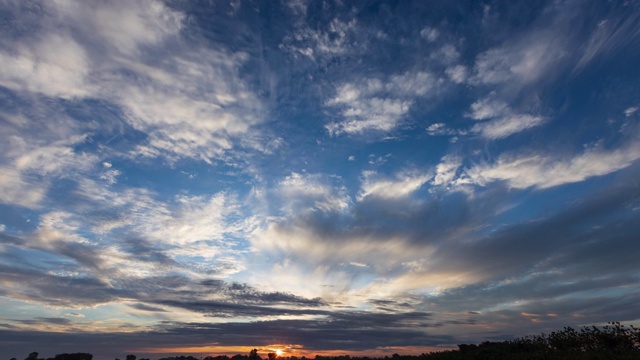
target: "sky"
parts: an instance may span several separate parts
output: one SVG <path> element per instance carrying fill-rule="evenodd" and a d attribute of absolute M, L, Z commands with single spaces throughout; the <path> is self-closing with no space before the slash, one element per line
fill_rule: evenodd
<path fill-rule="evenodd" d="M 34 350 L 46 358 L 64 352 L 91 352 L 97 360 L 121 358 L 130 353 L 153 358 L 174 355 L 246 354 L 255 347 L 262 356 L 279 348 L 287 355 L 343 354 L 364 355 L 415 354 L 489 340 L 498 340 L 611 321 L 640 325 L 640 1 L 634 1 L 208 1 L 137 1 L 1 0 L 0 5 L 0 358 L 25 357 Z"/>

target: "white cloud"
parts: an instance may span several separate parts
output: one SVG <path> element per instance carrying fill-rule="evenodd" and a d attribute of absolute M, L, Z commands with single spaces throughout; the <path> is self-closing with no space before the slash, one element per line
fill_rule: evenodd
<path fill-rule="evenodd" d="M 467 80 L 468 74 L 468 70 L 465 66 L 461 65 L 457 65 L 449 67 L 445 70 L 445 72 L 453 82 L 459 84 L 463 83 Z"/>
<path fill-rule="evenodd" d="M 503 101 L 490 98 L 486 98 L 474 102 L 471 106 L 471 113 L 467 114 L 466 116 L 476 120 L 481 120 L 498 117 L 510 111 L 509 106 Z"/>
<path fill-rule="evenodd" d="M 93 232 L 105 238 L 114 231 L 127 234 L 132 238 L 139 239 L 174 261 L 184 267 L 181 271 L 193 276 L 197 273 L 214 273 L 218 276 L 228 276 L 244 268 L 238 252 L 232 249 L 236 243 L 233 239 L 241 237 L 243 233 L 251 231 L 252 227 L 238 216 L 239 206 L 235 196 L 223 192 L 198 196 L 180 195 L 167 202 L 154 199 L 157 195 L 145 189 L 125 187 L 119 191 L 115 191 L 107 185 L 87 179 L 81 179 L 76 192 L 91 201 L 87 206 L 92 209 L 98 208 L 105 213 L 126 214 L 126 216 L 88 218 L 79 213 L 73 217 L 90 226 Z M 157 275 L 158 271 L 154 262 L 146 262 L 139 264 L 131 264 L 131 254 L 119 244 L 113 244 L 102 251 L 104 256 L 113 257 L 114 266 L 126 270 L 127 275 Z M 166 268 L 165 271 L 179 271 L 174 268 Z"/>
<path fill-rule="evenodd" d="M 374 197 L 386 199 L 397 199 L 406 198 L 414 192 L 422 187 L 432 176 L 427 174 L 406 172 L 396 174 L 395 178 L 392 179 L 380 177 L 374 172 L 363 172 L 363 180 L 360 191 L 357 199 L 361 201 L 367 197 Z"/>
<path fill-rule="evenodd" d="M 278 184 L 277 194 L 283 203 L 285 212 L 289 214 L 301 214 L 309 211 L 338 212 L 342 212 L 347 209 L 351 201 L 343 186 L 332 184 L 331 179 L 325 176 L 318 174 L 301 174 L 293 172 Z"/>
<path fill-rule="evenodd" d="M 475 120 L 482 120 L 493 119 L 475 124 L 471 129 L 471 132 L 480 134 L 483 138 L 491 140 L 501 139 L 522 131 L 541 125 L 546 121 L 543 117 L 526 114 L 517 114 L 504 102 L 491 96 L 474 102 L 471 106 L 471 112 L 465 115 Z"/>
<path fill-rule="evenodd" d="M 431 53 L 430 57 L 434 60 L 446 65 L 451 65 L 455 63 L 459 58 L 460 54 L 454 45 L 446 44 L 437 50 Z"/>
<path fill-rule="evenodd" d="M 255 230 L 250 238 L 258 257 L 270 259 L 266 269 L 261 266 L 253 266 L 251 280 L 275 289 L 283 283 L 292 284 L 295 293 L 311 297 L 321 296 L 324 300 L 330 302 L 339 301 L 346 305 L 359 306 L 364 305 L 368 299 L 410 290 L 414 290 L 425 284 L 426 280 L 419 283 L 404 283 L 402 288 L 394 285 L 393 289 L 386 287 L 387 283 L 392 283 L 406 271 L 400 264 L 420 261 L 434 251 L 435 247 L 422 244 L 418 245 L 402 235 L 390 235 L 360 234 L 356 231 L 340 231 L 327 233 L 321 229 L 315 229 L 300 223 L 271 222 Z"/>
<path fill-rule="evenodd" d="M 33 185 L 25 179 L 23 175 L 11 168 L 4 167 L 0 167 L 0 202 L 7 204 L 13 204 L 29 208 L 37 208 L 44 197 L 46 192 L 46 188 L 40 184 Z"/>
<path fill-rule="evenodd" d="M 430 42 L 434 42 L 438 38 L 439 34 L 439 32 L 436 28 L 426 27 L 421 30 L 420 35 L 425 39 Z"/>
<path fill-rule="evenodd" d="M 516 43 L 488 50 L 478 55 L 475 62 L 474 73 L 469 79 L 472 84 L 505 84 L 509 86 L 520 86 L 537 80 L 549 72 L 549 69 L 565 56 L 562 37 L 558 37 L 554 32 L 545 33 L 541 32 L 521 39 Z"/>
<path fill-rule="evenodd" d="M 430 125 L 429 125 L 426 130 L 429 135 L 432 136 L 450 135 L 454 135 L 458 133 L 458 132 L 450 128 L 444 123 L 435 123 Z"/>
<path fill-rule="evenodd" d="M 338 135 L 343 133 L 352 134 L 358 134 L 370 130 L 387 132 L 395 128 L 399 125 L 401 117 L 408 112 L 412 102 L 395 99 L 389 99 L 374 98 L 370 99 L 362 99 L 357 102 L 351 103 L 351 107 L 344 111 L 343 116 L 347 119 L 340 122 L 333 122 L 326 125 L 327 129 L 331 135 Z"/>
<path fill-rule="evenodd" d="M 471 130 L 473 132 L 479 133 L 483 138 L 493 140 L 501 139 L 534 127 L 541 125 L 545 122 L 545 119 L 539 116 L 535 116 L 524 114 L 520 114 L 516 115 L 510 115 L 490 121 L 477 124 L 474 125 Z"/>
<path fill-rule="evenodd" d="M 119 170 L 115 169 L 111 169 L 106 171 L 105 171 L 100 175 L 100 179 L 105 180 L 108 184 L 112 185 L 116 183 L 117 183 L 117 177 L 122 174 Z"/>
<path fill-rule="evenodd" d="M 389 159 L 392 155 L 391 154 L 387 154 L 383 156 L 380 156 L 376 157 L 376 155 L 370 153 L 369 157 L 368 164 L 375 166 L 379 166 L 385 164 Z"/>
<path fill-rule="evenodd" d="M 94 21 L 99 32 L 108 42 L 122 53 L 129 54 L 135 54 L 143 45 L 155 44 L 172 35 L 176 35 L 182 27 L 183 14 L 171 10 L 159 1 L 139 1 L 132 3 L 127 3 L 127 6 L 100 6 L 96 9 L 73 14 L 77 16 L 83 16 L 85 21 L 90 19 Z M 87 18 L 88 13 L 94 15 Z"/>
<path fill-rule="evenodd" d="M 3 65 L 0 69 L 0 85 L 18 91 L 29 91 L 55 97 L 68 98 L 88 96 L 91 92 L 87 77 L 89 70 L 88 59 L 83 48 L 70 37 L 53 33 L 44 35 L 32 42 L 23 42 L 15 47 L 13 53 L 0 52 L 0 61 Z"/>
<path fill-rule="evenodd" d="M 290 35 L 286 36 L 280 48 L 295 55 L 300 54 L 315 60 L 320 57 L 327 56 L 333 56 L 346 53 L 354 49 L 354 38 L 356 31 L 357 22 L 354 18 L 348 21 L 343 21 L 335 17 L 324 29 L 312 29 L 305 25 L 301 26 Z"/>
<path fill-rule="evenodd" d="M 235 211 L 234 200 L 222 192 L 209 197 L 201 196 L 177 196 L 176 201 L 178 207 L 170 213 L 162 215 L 151 220 L 148 234 L 159 241 L 182 246 L 205 240 L 220 240 L 224 238 L 224 234 L 228 231 L 226 217 Z M 205 252 L 202 257 L 209 257 Z"/>
<path fill-rule="evenodd" d="M 212 158 L 219 158 L 241 140 L 239 135 L 249 135 L 252 126 L 260 121 L 264 110 L 261 103 L 240 77 L 238 68 L 247 58 L 246 54 L 228 52 L 221 48 L 208 48 L 181 37 L 184 15 L 157 1 L 91 3 L 71 1 L 61 1 L 44 4 L 47 10 L 39 19 L 42 26 L 19 43 L 10 43 L 10 39 L 4 39 L 6 52 L 0 52 L 0 62 L 6 65 L 0 69 L 0 84 L 16 91 L 29 91 L 60 98 L 89 97 L 104 99 L 121 107 L 128 122 L 136 129 L 149 134 L 148 143 L 133 155 L 154 156 L 164 155 L 172 159 L 183 157 L 201 159 L 210 162 Z M 243 143 L 253 148 L 269 150 L 256 137 L 244 136 L 254 140 Z"/>
<path fill-rule="evenodd" d="M 442 158 L 440 163 L 436 166 L 436 174 L 432 182 L 432 184 L 436 186 L 447 185 L 455 178 L 458 169 L 462 163 L 462 159 L 459 157 L 451 155 L 447 155 Z"/>
<path fill-rule="evenodd" d="M 224 151 L 233 147 L 232 138 L 248 132 L 251 126 L 259 121 L 260 104 L 253 94 L 245 90 L 241 81 L 234 77 L 237 73 L 235 60 L 214 52 L 203 50 L 197 57 L 201 59 L 208 59 L 208 63 L 195 59 L 176 58 L 170 59 L 176 67 L 172 69 L 155 69 L 153 73 L 144 73 L 139 75 L 151 75 L 149 86 L 142 87 L 133 83 L 121 90 L 122 96 L 120 100 L 127 111 L 127 117 L 135 128 L 147 132 L 151 137 L 149 145 L 153 148 L 180 156 L 206 159 L 219 158 Z M 166 80 L 176 85 L 165 84 Z M 236 58 L 241 61 L 241 57 Z"/>
<path fill-rule="evenodd" d="M 329 123 L 325 126 L 331 135 L 338 135 L 343 133 L 352 134 L 358 134 L 368 131 L 377 131 L 388 132 L 399 126 L 403 118 L 408 112 L 416 97 L 430 96 L 441 82 L 431 74 L 426 72 L 408 72 L 401 75 L 394 75 L 389 77 L 386 82 L 375 78 L 356 83 L 347 83 L 338 88 L 335 97 L 325 103 L 329 106 L 341 109 L 343 120 Z"/>
<path fill-rule="evenodd" d="M 520 189 L 534 187 L 541 189 L 583 181 L 591 177 L 605 175 L 620 170 L 629 166 L 640 158 L 640 143 L 634 142 L 626 146 L 613 150 L 606 150 L 592 149 L 572 158 L 559 158 L 537 155 L 507 155 L 500 157 L 496 163 L 476 165 L 464 171 L 463 175 L 455 181 L 459 184 L 474 184 L 483 186 L 496 181 L 504 181 L 510 187 Z"/>
<path fill-rule="evenodd" d="M 429 72 L 420 71 L 418 72 L 407 72 L 401 75 L 394 75 L 390 77 L 387 83 L 383 85 L 384 89 L 385 90 L 394 96 L 413 97 L 428 96 L 442 81 Z M 369 90 L 369 93 L 374 93 L 379 89 L 375 87 Z"/>
<path fill-rule="evenodd" d="M 72 169 L 76 172 L 84 172 L 91 168 L 97 161 L 97 156 L 92 154 L 75 152 L 71 146 L 84 142 L 84 136 L 79 136 L 65 141 L 56 142 L 48 146 L 38 147 L 27 150 L 15 159 L 16 170 L 21 172 L 34 173 L 41 175 L 48 175 L 52 176 L 63 177 L 68 174 L 67 170 Z"/>
<path fill-rule="evenodd" d="M 637 107 L 628 107 L 624 112 L 625 116 L 628 117 L 632 116 L 633 114 L 637 112 L 639 108 Z"/>
<path fill-rule="evenodd" d="M 25 119 L 26 123 L 17 128 L 9 127 L 3 139 L 7 148 L 4 154 L 4 159 L 7 164 L 0 167 L 0 202 L 31 208 L 38 208 L 45 199 L 50 183 L 55 179 L 68 178 L 73 179 L 88 174 L 98 160 L 97 155 L 81 152 L 76 152 L 73 147 L 85 141 L 86 135 L 74 135 L 74 130 L 67 128 L 64 119 L 59 122 L 60 128 L 56 130 L 59 134 L 46 131 L 47 126 L 41 127 L 33 126 L 33 120 Z M 61 136 L 62 140 L 56 139 Z"/>

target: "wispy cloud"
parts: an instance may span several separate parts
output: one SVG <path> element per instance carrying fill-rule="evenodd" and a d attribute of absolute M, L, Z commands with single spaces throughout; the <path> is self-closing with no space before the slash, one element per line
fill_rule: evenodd
<path fill-rule="evenodd" d="M 479 164 L 465 170 L 463 175 L 456 180 L 460 184 L 474 184 L 483 186 L 495 181 L 504 181 L 509 187 L 521 189 L 531 187 L 542 189 L 583 181 L 591 177 L 605 175 L 625 168 L 631 165 L 640 158 L 640 145 L 635 141 L 615 149 L 589 149 L 584 152 L 573 157 L 559 157 L 537 154 L 530 155 L 524 154 L 520 155 L 516 154 L 503 155 L 493 164 Z"/>
<path fill-rule="evenodd" d="M 319 57 L 340 55 L 345 53 L 354 49 L 357 42 L 353 39 L 357 24 L 357 20 L 353 19 L 344 21 L 337 18 L 333 18 L 324 29 L 314 29 L 304 26 L 294 31 L 294 33 L 286 37 L 280 47 L 285 50 L 290 52 L 295 55 L 302 55 L 310 58 L 314 60 Z M 299 7 L 293 8 L 297 14 Z"/>
<path fill-rule="evenodd" d="M 357 199 L 361 200 L 367 197 L 376 197 L 388 199 L 406 198 L 412 193 L 424 185 L 428 180 L 432 178 L 430 174 L 415 172 L 417 173 L 409 172 L 396 174 L 395 178 L 389 178 L 381 177 L 374 172 L 365 172 L 363 175 L 363 182 Z"/>
<path fill-rule="evenodd" d="M 471 110 L 466 116 L 479 121 L 483 121 L 473 125 L 470 130 L 473 133 L 477 133 L 482 137 L 486 139 L 493 140 L 501 139 L 537 126 L 542 125 L 545 121 L 545 117 L 534 115 L 517 113 L 505 102 L 492 96 L 474 102 L 471 106 Z"/>
<path fill-rule="evenodd" d="M 524 114 L 520 114 L 503 117 L 489 122 L 475 124 L 470 131 L 478 133 L 484 138 L 494 140 L 504 138 L 509 136 L 540 125 L 544 123 L 544 118 L 539 116 L 535 116 Z"/>

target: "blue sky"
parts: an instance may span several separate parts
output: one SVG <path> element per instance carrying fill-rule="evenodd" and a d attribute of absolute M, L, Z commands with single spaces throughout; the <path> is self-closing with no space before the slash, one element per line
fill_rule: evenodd
<path fill-rule="evenodd" d="M 640 183 L 640 3 L 587 1 L 399 1 L 27 1 L 0 2 L 0 357 L 10 358 L 38 351 L 44 356 L 77 351 L 92 352 L 100 359 L 137 355 L 248 353 L 249 349 L 283 349 L 288 355 L 418 353 L 462 343 L 512 338 L 561 328 L 615 321 L 638 324 L 640 317 Z"/>

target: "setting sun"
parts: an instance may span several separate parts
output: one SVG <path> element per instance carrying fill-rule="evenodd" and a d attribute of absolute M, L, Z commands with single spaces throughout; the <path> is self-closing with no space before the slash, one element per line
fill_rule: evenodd
<path fill-rule="evenodd" d="M 275 351 L 277 356 L 279 357 L 282 356 L 283 352 L 282 350 L 278 349 Z"/>

